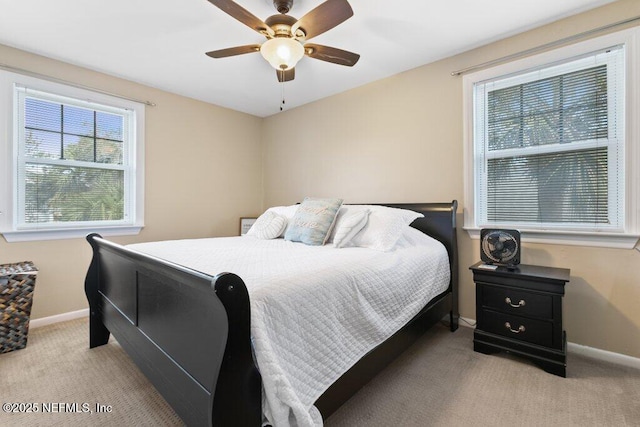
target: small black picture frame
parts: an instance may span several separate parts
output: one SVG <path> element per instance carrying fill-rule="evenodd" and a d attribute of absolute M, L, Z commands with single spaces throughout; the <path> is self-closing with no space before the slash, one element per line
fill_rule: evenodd
<path fill-rule="evenodd" d="M 241 236 L 246 234 L 255 222 L 257 218 L 253 217 L 241 217 L 240 220 L 239 233 Z"/>

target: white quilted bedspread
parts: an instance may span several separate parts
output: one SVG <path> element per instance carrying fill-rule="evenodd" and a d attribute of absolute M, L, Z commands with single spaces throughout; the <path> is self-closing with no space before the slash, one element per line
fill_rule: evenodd
<path fill-rule="evenodd" d="M 362 248 L 335 248 L 331 246 L 308 246 L 279 239 L 259 240 L 249 236 L 135 244 L 128 247 L 213 275 L 223 272 L 233 272 L 243 279 L 249 291 L 251 304 L 251 327 L 256 358 L 264 385 L 263 406 L 265 421 L 275 426 L 322 426 L 322 417 L 313 404 L 325 390 L 366 353 L 397 331 L 434 297 L 447 289 L 450 274 L 446 250 L 440 243 L 410 227 L 391 253 Z"/>

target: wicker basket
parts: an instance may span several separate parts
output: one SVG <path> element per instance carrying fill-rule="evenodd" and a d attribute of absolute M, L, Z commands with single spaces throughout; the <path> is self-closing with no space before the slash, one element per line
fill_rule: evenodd
<path fill-rule="evenodd" d="M 26 348 L 30 316 L 37 271 L 32 262 L 27 261 L 20 263 L 0 265 L 0 353 Z"/>

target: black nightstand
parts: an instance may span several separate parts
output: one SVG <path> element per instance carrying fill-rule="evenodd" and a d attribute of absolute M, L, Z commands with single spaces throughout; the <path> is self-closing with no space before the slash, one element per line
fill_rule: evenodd
<path fill-rule="evenodd" d="M 474 334 L 474 350 L 486 354 L 507 350 L 513 354 L 528 358 L 548 372 L 566 378 L 566 334 L 562 326 L 562 300 L 565 284 L 570 280 L 570 270 L 566 269 L 528 265 L 519 265 L 514 271 L 501 266 L 493 269 L 483 268 L 484 263 L 478 263 L 471 266 L 476 287 L 476 310 L 477 324 Z"/>

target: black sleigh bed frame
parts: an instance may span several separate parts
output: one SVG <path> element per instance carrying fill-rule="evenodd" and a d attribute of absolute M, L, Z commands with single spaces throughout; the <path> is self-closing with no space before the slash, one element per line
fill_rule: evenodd
<path fill-rule="evenodd" d="M 84 284 L 90 308 L 90 348 L 107 344 L 111 334 L 186 424 L 196 426 L 260 426 L 262 421 L 262 390 L 261 377 L 253 358 L 251 345 L 249 296 L 243 280 L 233 273 L 222 273 L 212 276 L 132 250 L 92 234 L 86 237 L 93 249 L 93 256 Z M 414 210 L 425 214 L 411 225 L 442 242 L 448 251 L 451 271 L 451 281 L 448 289 L 428 303 L 426 307 L 399 331 L 366 355 L 330 387 L 315 403 L 325 419 L 433 325 L 448 315 L 452 332 L 458 328 L 458 258 L 456 236 L 456 216 L 457 204 L 455 200 L 449 203 L 383 204 L 387 206 Z"/>

